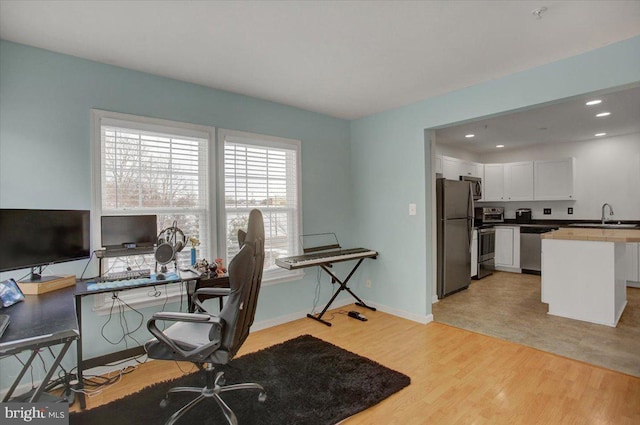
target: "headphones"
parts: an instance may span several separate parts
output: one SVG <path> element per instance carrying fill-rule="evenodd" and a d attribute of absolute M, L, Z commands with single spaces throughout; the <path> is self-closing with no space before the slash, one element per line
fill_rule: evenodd
<path fill-rule="evenodd" d="M 175 254 L 180 251 L 186 246 L 187 240 L 182 230 L 177 227 L 177 221 L 174 221 L 172 226 L 164 229 L 158 235 L 157 247 L 155 253 L 155 258 L 158 263 L 162 264 L 166 264 L 170 262 L 175 258 Z"/>

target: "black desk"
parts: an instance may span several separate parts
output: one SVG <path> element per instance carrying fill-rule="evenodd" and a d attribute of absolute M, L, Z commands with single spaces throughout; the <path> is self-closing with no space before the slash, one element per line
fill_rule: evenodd
<path fill-rule="evenodd" d="M 27 350 L 31 350 L 31 355 L 2 401 L 7 402 L 24 376 L 40 349 L 62 344 L 62 348 L 54 360 L 41 383 L 26 401 L 33 402 L 38 401 L 45 387 L 73 341 L 79 339 L 79 328 L 73 304 L 74 286 L 39 295 L 25 295 L 25 300 L 3 310 L 3 314 L 8 314 L 11 318 L 11 323 L 0 340 L 0 359 Z"/>
<path fill-rule="evenodd" d="M 189 298 L 189 312 L 193 312 L 195 308 L 192 296 L 196 289 L 203 288 L 229 288 L 229 281 L 228 274 L 224 276 L 218 276 L 212 277 L 206 276 L 202 276 L 194 283 L 196 283 L 191 292 Z M 219 298 L 219 309 L 222 310 L 223 306 L 223 297 L 218 296 L 206 295 L 199 295 L 199 300 L 204 300 L 212 298 Z M 188 283 L 189 286 L 192 283 Z"/>
<path fill-rule="evenodd" d="M 192 312 L 194 307 L 191 300 L 194 293 L 199 287 L 229 287 L 229 281 L 228 276 L 213 278 L 204 278 L 190 271 L 180 272 L 178 279 L 173 279 L 158 281 L 153 278 L 147 283 L 140 285 L 126 287 L 91 290 L 87 290 L 87 283 L 94 281 L 92 280 L 77 281 L 75 288 L 75 304 L 79 334 L 82 335 L 82 298 L 86 296 L 110 292 L 118 292 L 135 289 L 182 282 L 186 287 L 188 303 L 188 311 Z M 83 355 L 82 339 L 77 344 L 77 360 L 78 380 L 81 389 L 83 386 L 83 371 L 97 366 L 101 366 L 121 360 L 138 356 L 145 354 L 144 346 L 138 346 L 92 358 L 85 359 Z M 80 406 L 83 410 L 86 406 L 83 393 L 79 392 Z"/>

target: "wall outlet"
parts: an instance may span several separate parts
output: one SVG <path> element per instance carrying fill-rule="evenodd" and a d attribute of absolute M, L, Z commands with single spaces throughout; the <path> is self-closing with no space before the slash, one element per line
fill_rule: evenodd
<path fill-rule="evenodd" d="M 543 210 L 543 214 L 546 215 L 550 215 L 551 213 L 551 208 L 544 208 Z"/>
<path fill-rule="evenodd" d="M 417 205 L 413 203 L 410 203 L 409 206 L 409 215 L 411 216 L 416 215 L 417 211 Z"/>
<path fill-rule="evenodd" d="M 365 285 L 367 288 L 371 288 L 372 287 L 372 283 L 371 279 L 366 279 L 365 281 Z"/>
<path fill-rule="evenodd" d="M 572 207 L 568 207 L 567 212 L 567 214 L 572 215 L 573 213 L 573 209 Z"/>

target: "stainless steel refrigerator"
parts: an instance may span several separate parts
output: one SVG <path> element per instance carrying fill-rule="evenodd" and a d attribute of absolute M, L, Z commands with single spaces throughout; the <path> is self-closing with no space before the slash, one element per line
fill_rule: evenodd
<path fill-rule="evenodd" d="M 468 287 L 470 283 L 471 246 L 473 231 L 473 215 L 474 209 L 473 196 L 469 182 L 463 181 L 447 180 L 439 177 L 436 182 L 437 226 L 437 295 L 439 299 Z"/>

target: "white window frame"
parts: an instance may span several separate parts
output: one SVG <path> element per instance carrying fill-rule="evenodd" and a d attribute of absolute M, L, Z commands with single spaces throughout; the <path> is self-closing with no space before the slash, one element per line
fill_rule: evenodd
<path fill-rule="evenodd" d="M 303 227 L 302 223 L 301 166 L 301 141 L 297 140 L 240 131 L 224 129 L 218 129 L 218 179 L 219 183 L 218 192 L 218 214 L 219 220 L 218 235 L 225 235 L 219 238 L 218 250 L 223 256 L 227 254 L 226 238 L 226 215 L 225 192 L 224 157 L 225 141 L 229 138 L 244 143 L 258 146 L 289 149 L 295 150 L 296 156 L 296 177 L 297 221 L 298 225 L 297 234 L 297 239 L 294 243 L 297 251 L 290 255 L 301 254 L 300 238 Z M 269 270 L 265 269 L 263 273 L 262 284 L 264 286 L 300 279 L 304 277 L 304 269 L 290 270 L 279 268 Z M 228 264 L 229 259 L 225 259 Z"/>
<path fill-rule="evenodd" d="M 207 139 L 209 143 L 206 176 L 206 188 L 208 199 L 207 211 L 208 223 L 208 230 L 207 245 L 212 259 L 217 256 L 217 247 L 215 194 L 211 193 L 216 186 L 216 173 L 211 170 L 216 163 L 215 158 L 215 128 L 211 127 L 181 122 L 113 112 L 95 109 L 91 110 L 92 139 L 91 147 L 92 151 L 92 234 L 91 241 L 93 250 L 101 249 L 100 220 L 103 212 L 102 205 L 102 178 L 101 129 L 104 121 L 111 125 L 118 125 L 123 127 L 132 126 L 138 129 L 177 134 Z M 122 291 L 117 296 L 131 305 L 140 308 L 161 305 L 187 299 L 184 284 L 173 284 Z M 108 314 L 112 304 L 112 293 L 104 293 L 94 295 L 94 311 L 99 314 Z M 164 213 L 160 207 L 150 209 L 130 209 L 132 214 L 147 212 L 157 214 Z M 150 290 L 155 292 L 150 296 Z"/>

